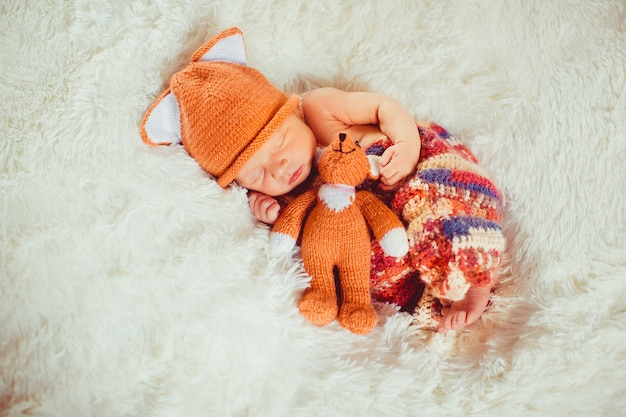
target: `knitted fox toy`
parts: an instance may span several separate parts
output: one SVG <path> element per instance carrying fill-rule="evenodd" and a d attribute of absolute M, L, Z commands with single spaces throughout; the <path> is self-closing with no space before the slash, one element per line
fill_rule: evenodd
<path fill-rule="evenodd" d="M 318 163 L 319 175 L 323 183 L 317 191 L 312 189 L 300 195 L 289 204 L 281 214 L 272 231 L 270 245 L 282 252 L 292 250 L 302 230 L 301 248 L 304 266 L 311 279 L 311 283 L 298 304 L 299 310 L 308 320 L 317 325 L 326 325 L 337 317 L 342 326 L 357 334 L 368 334 L 377 323 L 377 316 L 370 299 L 370 272 L 371 260 L 369 226 L 386 254 L 397 257 L 405 255 L 408 250 L 408 241 L 404 227 L 396 215 L 369 191 L 356 191 L 355 187 L 366 179 L 370 171 L 370 164 L 364 151 L 348 136 L 342 133 L 322 154 Z M 334 275 L 335 267 L 338 273 L 342 297 L 340 307 L 337 298 Z"/>

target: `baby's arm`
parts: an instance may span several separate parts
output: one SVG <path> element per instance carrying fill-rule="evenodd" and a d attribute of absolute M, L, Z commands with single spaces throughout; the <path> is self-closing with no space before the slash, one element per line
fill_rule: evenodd
<path fill-rule="evenodd" d="M 332 88 L 320 88 L 303 95 L 303 109 L 307 123 L 314 133 L 319 143 L 326 146 L 341 131 L 357 125 L 376 125 L 382 133 L 394 143 L 383 154 L 381 160 L 381 180 L 384 185 L 392 186 L 403 180 L 416 167 L 419 156 L 421 143 L 418 130 L 412 117 L 404 107 L 396 100 L 386 95 L 363 92 L 348 92 Z"/>
<path fill-rule="evenodd" d="M 273 197 L 256 191 L 249 191 L 249 206 L 254 217 L 258 220 L 269 225 L 271 225 L 275 223 L 280 213 L 281 207 L 277 200 Z"/>

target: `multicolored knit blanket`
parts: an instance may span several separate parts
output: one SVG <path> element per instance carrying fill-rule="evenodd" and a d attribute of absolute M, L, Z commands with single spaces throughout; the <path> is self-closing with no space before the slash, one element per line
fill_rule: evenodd
<path fill-rule="evenodd" d="M 406 226 L 409 237 L 410 251 L 405 257 L 398 259 L 385 255 L 376 241 L 372 242 L 371 290 L 373 298 L 377 301 L 396 304 L 403 310 L 413 314 L 415 324 L 422 328 L 436 328 L 436 318 L 441 306 L 441 301 L 448 302 L 462 299 L 470 286 L 487 286 L 493 284 L 504 246 L 501 223 L 502 219 L 502 201 L 499 191 L 470 151 L 445 129 L 435 123 L 417 123 L 422 141 L 420 157 L 415 173 L 407 179 L 401 188 L 391 193 L 380 191 L 376 182 L 367 181 L 361 187 L 369 189 L 390 205 Z M 391 142 L 387 140 L 380 140 L 365 151 L 371 155 L 381 155 Z"/>

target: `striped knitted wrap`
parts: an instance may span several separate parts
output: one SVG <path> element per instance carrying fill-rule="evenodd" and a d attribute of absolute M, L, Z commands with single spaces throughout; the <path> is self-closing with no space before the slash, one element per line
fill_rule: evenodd
<path fill-rule="evenodd" d="M 366 182 L 361 186 L 373 191 L 392 208 L 403 221 L 409 237 L 409 253 L 401 259 L 387 257 L 374 239 L 372 243 L 371 293 L 375 300 L 397 304 L 402 309 L 414 313 L 415 323 L 424 327 L 437 327 L 432 318 L 441 303 L 463 299 L 470 286 L 487 286 L 493 284 L 504 247 L 504 240 L 502 232 L 502 201 L 500 193 L 472 153 L 443 127 L 433 123 L 417 123 L 422 143 L 420 156 L 416 170 L 399 189 L 392 193 L 378 191 L 376 182 Z M 380 155 L 392 143 L 385 139 L 374 144 L 365 151 L 371 155 Z"/>

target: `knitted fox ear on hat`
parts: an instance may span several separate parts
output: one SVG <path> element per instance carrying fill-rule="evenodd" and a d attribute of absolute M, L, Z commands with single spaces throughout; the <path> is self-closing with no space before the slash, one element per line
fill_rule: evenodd
<path fill-rule="evenodd" d="M 141 137 L 149 145 L 167 145 L 180 143 L 205 171 L 215 177 L 220 186 L 225 187 L 233 181 L 242 167 L 267 141 L 270 137 L 297 107 L 300 99 L 296 96 L 289 97 L 270 83 L 260 72 L 246 65 L 246 54 L 242 31 L 237 28 L 230 28 L 216 35 L 194 53 L 189 65 L 171 77 L 169 88 L 161 94 L 148 110 L 141 124 Z"/>
<path fill-rule="evenodd" d="M 180 116 L 180 109 L 178 101 L 169 87 L 154 101 L 146 113 L 141 124 L 141 136 L 145 143 L 152 145 L 168 145 L 181 143 L 182 139 Z M 196 51 L 191 58 L 190 63 L 205 61 L 221 61 L 230 62 L 246 66 L 247 59 L 243 35 L 239 29 L 233 27 L 222 32 L 212 38 Z"/>

